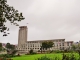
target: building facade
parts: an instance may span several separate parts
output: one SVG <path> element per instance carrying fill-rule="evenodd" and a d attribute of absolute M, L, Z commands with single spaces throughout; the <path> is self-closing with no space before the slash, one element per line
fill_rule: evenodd
<path fill-rule="evenodd" d="M 27 31 L 27 26 L 23 26 L 19 27 L 20 29 L 19 28 L 18 40 L 18 47 L 20 47 L 25 44 L 26 41 L 27 43 L 27 33 L 28 29 Z"/>
<path fill-rule="evenodd" d="M 63 50 L 69 48 L 71 48 L 73 43 L 73 41 L 67 41 L 66 43 L 65 39 L 55 39 L 43 40 L 29 41 L 27 41 L 27 31 L 28 33 L 27 29 L 28 30 L 27 26 L 21 26 L 19 30 L 18 44 L 17 48 L 16 48 L 19 52 L 23 53 L 27 53 L 32 49 L 36 52 L 40 51 L 42 44 L 42 42 L 48 41 L 52 41 L 54 44 L 55 45 L 51 48 L 49 49 L 52 50 Z"/>

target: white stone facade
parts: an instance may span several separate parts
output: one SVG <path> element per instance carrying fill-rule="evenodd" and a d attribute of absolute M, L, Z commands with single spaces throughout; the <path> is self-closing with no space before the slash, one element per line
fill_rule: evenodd
<path fill-rule="evenodd" d="M 31 41 L 27 41 L 27 30 L 28 30 L 26 26 L 21 26 L 19 32 L 18 45 L 16 49 L 20 52 L 25 53 L 29 52 L 32 48 L 35 52 L 36 52 L 40 50 L 42 43 L 42 42 L 47 41 L 51 41 L 55 44 L 54 45 L 51 49 L 50 47 L 50 50 L 61 50 L 69 48 L 71 48 L 71 47 L 73 43 L 73 41 L 69 41 L 65 42 L 65 39 L 55 39 L 43 40 Z"/>

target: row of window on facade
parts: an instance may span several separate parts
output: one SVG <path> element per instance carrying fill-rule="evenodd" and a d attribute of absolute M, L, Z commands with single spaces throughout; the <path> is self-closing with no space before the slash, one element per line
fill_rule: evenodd
<path fill-rule="evenodd" d="M 65 43 L 56 43 L 52 46 L 56 47 L 57 45 L 57 47 L 60 46 L 72 46 L 72 43 L 67 42 L 67 44 Z"/>
<path fill-rule="evenodd" d="M 35 44 L 31 45 L 25 45 L 27 46 L 23 45 L 22 47 L 24 48 L 29 47 L 40 47 L 40 45 L 36 45 Z"/>
<path fill-rule="evenodd" d="M 34 49 L 41 49 L 39 48 L 21 48 L 23 49 L 19 48 L 17 49 L 21 50 L 25 49 L 29 50 Z"/>
<path fill-rule="evenodd" d="M 33 45 L 28 45 L 24 46 L 26 45 L 22 46 L 22 48 L 31 47 L 40 47 L 40 45 L 32 44 Z M 53 46 L 53 47 L 64 46 L 65 46 L 65 43 L 58 43 L 60 44 L 55 43 Z M 66 46 L 72 46 L 72 43 L 67 43 Z"/>

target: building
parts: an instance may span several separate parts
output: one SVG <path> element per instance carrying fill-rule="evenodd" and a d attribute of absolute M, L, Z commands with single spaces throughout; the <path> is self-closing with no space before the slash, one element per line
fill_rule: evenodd
<path fill-rule="evenodd" d="M 47 41 L 51 41 L 55 44 L 54 45 L 51 49 L 50 47 L 50 50 L 63 50 L 69 48 L 71 48 L 73 43 L 73 41 L 67 41 L 66 43 L 65 39 L 53 39 L 45 40 L 41 40 L 29 41 L 27 40 L 27 36 L 28 30 L 27 26 L 20 26 L 22 27 L 18 27 L 20 28 L 19 31 L 18 44 L 17 48 L 15 48 L 19 51 L 17 52 L 24 53 L 28 53 L 32 48 L 35 52 L 40 51 L 42 43 L 42 42 Z"/>
<path fill-rule="evenodd" d="M 19 28 L 18 40 L 18 47 L 20 47 L 25 44 L 26 41 L 27 43 L 27 33 L 28 29 L 27 31 L 27 26 L 23 26 L 19 27 L 20 29 Z"/>

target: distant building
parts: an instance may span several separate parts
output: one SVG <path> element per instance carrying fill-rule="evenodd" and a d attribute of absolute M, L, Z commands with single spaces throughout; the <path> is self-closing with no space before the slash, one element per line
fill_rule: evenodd
<path fill-rule="evenodd" d="M 71 48 L 73 43 L 73 41 L 69 41 L 65 42 L 65 39 L 55 39 L 43 40 L 29 41 L 27 41 L 27 34 L 28 30 L 27 26 L 20 26 L 22 27 L 18 27 L 20 28 L 19 31 L 18 44 L 19 45 L 15 48 L 21 53 L 27 53 L 32 49 L 36 52 L 40 50 L 41 48 L 42 42 L 47 41 L 51 41 L 55 44 L 54 45 L 51 49 L 50 47 L 50 50 L 63 50 L 69 48 Z"/>

